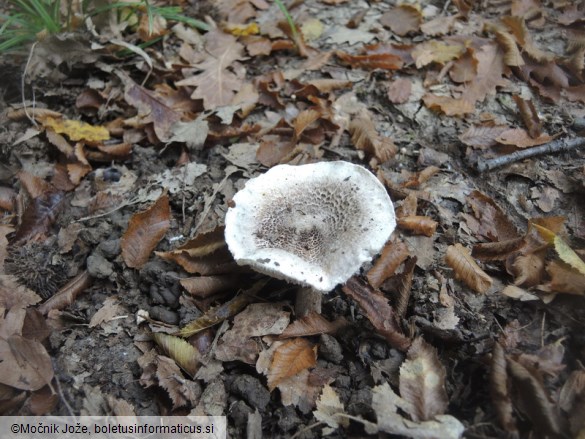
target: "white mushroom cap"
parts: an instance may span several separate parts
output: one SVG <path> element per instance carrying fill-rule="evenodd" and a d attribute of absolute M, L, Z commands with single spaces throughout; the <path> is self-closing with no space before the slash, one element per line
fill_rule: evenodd
<path fill-rule="evenodd" d="M 327 292 L 348 279 L 367 261 L 377 254 L 389 238 L 396 225 L 393 204 L 384 187 L 373 174 L 361 166 L 342 161 L 336 161 L 296 166 L 280 165 L 274 167 L 264 174 L 248 181 L 243 189 L 232 198 L 236 206 L 228 209 L 225 222 L 225 239 L 237 263 L 241 265 L 249 265 L 255 270 L 277 278 L 312 287 L 322 292 Z"/>

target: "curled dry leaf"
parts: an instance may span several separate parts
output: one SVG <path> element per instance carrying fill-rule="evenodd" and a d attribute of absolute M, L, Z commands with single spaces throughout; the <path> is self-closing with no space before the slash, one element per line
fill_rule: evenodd
<path fill-rule="evenodd" d="M 490 373 L 490 385 L 491 395 L 501 428 L 507 432 L 517 435 L 517 427 L 513 412 L 512 402 L 508 386 L 508 376 L 506 368 L 506 359 L 503 347 L 497 342 L 493 346 Z"/>
<path fill-rule="evenodd" d="M 448 247 L 445 258 L 446 262 L 454 271 L 457 279 L 461 280 L 470 288 L 479 293 L 484 293 L 492 286 L 492 278 L 484 272 L 471 257 L 468 250 L 459 243 Z"/>
<path fill-rule="evenodd" d="M 412 342 L 402 332 L 393 308 L 389 305 L 388 301 L 381 293 L 362 280 L 354 276 L 348 280 L 342 289 L 346 295 L 355 301 L 374 327 L 389 343 L 393 347 L 402 351 L 406 351 Z"/>
<path fill-rule="evenodd" d="M 448 405 L 448 399 L 445 387 L 446 370 L 439 359 L 436 349 L 419 337 L 414 340 L 407 353 L 407 358 L 400 368 L 399 385 L 400 395 L 407 403 L 407 411 L 414 421 L 427 421 L 445 413 Z"/>
<path fill-rule="evenodd" d="M 533 102 L 531 99 L 526 100 L 522 98 L 518 95 L 514 95 L 513 98 L 518 107 L 520 115 L 524 124 L 528 131 L 529 136 L 534 139 L 540 137 L 542 130 L 542 123 L 537 112 Z"/>
<path fill-rule="evenodd" d="M 367 70 L 383 69 L 384 70 L 397 70 L 403 67 L 403 62 L 400 56 L 389 53 L 375 53 L 360 55 L 353 55 L 340 51 L 336 51 L 335 53 L 342 63 L 350 66 L 353 68 L 361 68 Z"/>
<path fill-rule="evenodd" d="M 162 333 L 154 333 L 152 336 L 157 345 L 171 358 L 176 362 L 179 367 L 193 377 L 199 368 L 200 360 L 200 355 L 196 348 L 183 339 L 178 337 Z"/>
<path fill-rule="evenodd" d="M 87 270 L 85 270 L 71 280 L 49 299 L 41 305 L 39 306 L 38 310 L 43 314 L 47 314 L 52 310 L 57 309 L 62 309 L 72 304 L 77 297 L 91 285 L 92 279 Z"/>
<path fill-rule="evenodd" d="M 559 414 L 556 409 L 540 380 L 521 364 L 508 357 L 507 360 L 507 370 L 512 380 L 513 387 L 518 391 L 515 394 L 517 404 L 522 408 L 522 412 L 528 417 L 534 426 L 535 430 L 554 437 L 563 437 L 563 430 L 560 423 Z"/>
<path fill-rule="evenodd" d="M 322 334 L 329 334 L 334 333 L 341 328 L 346 326 L 348 322 L 342 318 L 335 321 L 331 322 L 324 318 L 322 315 L 312 311 L 311 313 L 293 322 L 280 334 L 280 338 L 286 338 L 308 336 Z"/>
<path fill-rule="evenodd" d="M 412 287 L 412 283 L 414 275 L 414 271 L 418 257 L 414 256 L 406 259 L 403 272 L 396 276 L 397 292 L 395 303 L 396 312 L 399 317 L 404 317 L 406 313 L 410 296 L 411 296 Z"/>
<path fill-rule="evenodd" d="M 164 194 L 151 206 L 146 210 L 133 215 L 130 221 L 127 229 L 121 239 L 122 256 L 127 266 L 133 268 L 139 268 L 147 262 L 153 250 L 163 237 L 170 226 L 170 220 L 171 216 L 168 195 Z"/>
<path fill-rule="evenodd" d="M 392 276 L 400 265 L 409 255 L 408 247 L 401 241 L 388 241 L 385 245 L 381 252 L 380 256 L 376 261 L 372 268 L 368 271 L 367 276 L 368 282 L 375 288 L 379 287 L 385 280 Z"/>
<path fill-rule="evenodd" d="M 364 111 L 351 121 L 348 129 L 351 135 L 352 142 L 356 148 L 365 151 L 368 156 L 376 158 L 379 163 L 383 163 L 394 157 L 398 149 L 390 138 L 380 136 L 376 130 L 370 114 Z"/>
<path fill-rule="evenodd" d="M 414 215 L 412 216 L 407 216 L 400 218 L 398 218 L 397 223 L 398 227 L 407 230 L 416 234 L 424 235 L 430 237 L 435 233 L 438 223 L 429 217 L 425 216 L 420 216 Z"/>
<path fill-rule="evenodd" d="M 180 282 L 181 286 L 191 295 L 201 299 L 204 299 L 211 296 L 231 289 L 235 291 L 242 285 L 242 278 L 236 275 L 230 274 L 225 275 L 207 276 L 199 276 L 181 279 Z"/>
<path fill-rule="evenodd" d="M 536 252 L 523 255 L 519 255 L 513 262 L 510 271 L 515 276 L 514 285 L 518 286 L 531 287 L 538 285 L 541 281 L 544 269 L 545 262 L 544 257 L 544 252 Z"/>
<path fill-rule="evenodd" d="M 485 261 L 504 260 L 511 255 L 521 250 L 526 244 L 526 237 L 520 237 L 510 240 L 493 242 L 489 243 L 482 243 L 474 245 L 471 255 L 475 258 Z"/>
<path fill-rule="evenodd" d="M 285 342 L 275 350 L 271 364 L 268 370 L 268 386 L 271 391 L 283 380 L 294 376 L 304 370 L 315 366 L 317 355 L 317 346 L 303 338 L 295 338 Z"/>

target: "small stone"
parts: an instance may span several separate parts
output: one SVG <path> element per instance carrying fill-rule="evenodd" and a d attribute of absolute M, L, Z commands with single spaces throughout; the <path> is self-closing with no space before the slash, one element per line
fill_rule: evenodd
<path fill-rule="evenodd" d="M 106 279 L 110 277 L 113 273 L 113 267 L 112 263 L 105 259 L 103 255 L 98 251 L 94 251 L 87 259 L 87 269 L 89 274 L 93 277 L 100 279 Z"/>
<path fill-rule="evenodd" d="M 231 392 L 245 399 L 251 406 L 263 411 L 270 401 L 270 394 L 267 388 L 263 386 L 259 380 L 249 375 L 240 375 L 234 379 L 231 388 Z"/>
<path fill-rule="evenodd" d="M 339 343 L 335 338 L 327 334 L 322 334 L 320 337 L 320 347 L 319 349 L 320 357 L 332 362 L 338 365 L 344 358 L 341 345 Z"/>

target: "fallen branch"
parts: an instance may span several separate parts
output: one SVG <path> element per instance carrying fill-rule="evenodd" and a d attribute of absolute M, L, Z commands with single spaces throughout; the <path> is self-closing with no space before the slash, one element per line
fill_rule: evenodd
<path fill-rule="evenodd" d="M 477 170 L 481 173 L 531 157 L 539 155 L 571 150 L 580 148 L 585 146 L 585 137 L 578 137 L 580 138 L 566 139 L 559 139 L 540 146 L 517 151 L 510 154 L 487 160 L 479 160 L 477 164 Z"/>

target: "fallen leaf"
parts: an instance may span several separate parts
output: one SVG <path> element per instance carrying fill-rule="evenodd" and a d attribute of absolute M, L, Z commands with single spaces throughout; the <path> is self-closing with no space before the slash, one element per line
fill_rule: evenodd
<path fill-rule="evenodd" d="M 108 297 L 104 302 L 102 307 L 93 315 L 89 323 L 89 327 L 92 328 L 97 326 L 103 323 L 111 321 L 114 318 L 124 313 L 123 307 L 121 306 L 117 297 Z"/>
<path fill-rule="evenodd" d="M 81 121 L 62 119 L 56 119 L 51 117 L 47 117 L 42 122 L 43 126 L 47 127 L 53 130 L 53 132 L 60 134 L 65 134 L 71 141 L 80 141 L 82 140 L 91 143 L 99 143 L 110 139 L 109 131 L 104 126 L 94 126 Z"/>
<path fill-rule="evenodd" d="M 493 346 L 490 371 L 490 391 L 491 395 L 499 422 L 502 429 L 513 434 L 517 434 L 517 427 L 514 415 L 513 407 L 508 382 L 508 374 L 506 368 L 506 359 L 503 347 L 497 341 Z"/>
<path fill-rule="evenodd" d="M 532 301 L 539 300 L 539 297 L 521 288 L 514 285 L 508 285 L 503 289 L 501 293 L 506 296 L 514 299 L 519 300 L 522 302 L 527 301 Z"/>
<path fill-rule="evenodd" d="M 222 292 L 230 290 L 237 291 L 242 283 L 242 278 L 236 275 L 230 274 L 225 275 L 205 276 L 199 276 L 181 279 L 180 282 L 181 286 L 191 295 L 198 298 L 203 299 Z"/>
<path fill-rule="evenodd" d="M 412 52 L 412 56 L 415 61 L 416 67 L 419 69 L 433 62 L 441 64 L 445 64 L 450 61 L 457 59 L 465 53 L 466 49 L 464 45 L 455 42 L 451 43 L 435 40 L 435 39 L 416 45 Z"/>
<path fill-rule="evenodd" d="M 411 81 L 405 78 L 399 78 L 387 84 L 387 95 L 389 100 L 394 104 L 402 104 L 407 102 L 409 98 L 411 93 L 412 85 Z"/>
<path fill-rule="evenodd" d="M 348 322 L 341 318 L 332 322 L 325 319 L 322 315 L 312 311 L 311 313 L 296 320 L 287 326 L 285 330 L 281 333 L 279 338 L 283 339 L 284 338 L 299 337 L 323 334 L 329 334 L 337 332 L 341 328 L 346 326 Z"/>
<path fill-rule="evenodd" d="M 538 289 L 544 291 L 551 293 L 562 293 L 580 295 L 585 295 L 585 276 L 567 264 L 559 261 L 552 261 L 547 265 L 546 270 L 551 279 L 548 283 L 538 286 Z"/>
<path fill-rule="evenodd" d="M 375 53 L 360 55 L 353 55 L 340 51 L 336 51 L 335 53 L 342 63 L 350 66 L 353 68 L 361 68 L 367 70 L 381 69 L 384 70 L 398 70 L 402 68 L 403 62 L 399 56 L 388 53 Z"/>
<path fill-rule="evenodd" d="M 530 99 L 524 99 L 518 95 L 514 95 L 513 98 L 517 105 L 519 110 L 520 115 L 524 124 L 528 131 L 529 136 L 534 139 L 539 138 L 542 132 L 542 123 L 539 117 L 538 113 L 532 100 Z"/>
<path fill-rule="evenodd" d="M 87 270 L 84 270 L 66 284 L 61 289 L 45 302 L 37 309 L 43 314 L 49 313 L 49 311 L 54 310 L 62 309 L 72 304 L 75 299 L 91 285 L 92 279 Z"/>
<path fill-rule="evenodd" d="M 23 213 L 21 223 L 15 235 L 13 245 L 17 243 L 22 244 L 33 241 L 43 240 L 62 211 L 64 207 L 65 199 L 65 194 L 60 191 L 51 190 L 33 199 Z"/>
<path fill-rule="evenodd" d="M 354 276 L 348 280 L 342 288 L 343 292 L 357 303 L 362 311 L 370 321 L 374 327 L 389 343 L 393 347 L 402 351 L 406 351 L 410 345 L 411 341 L 404 335 L 397 320 L 397 316 L 385 297 L 381 293 L 362 280 Z"/>
<path fill-rule="evenodd" d="M 553 247 L 562 261 L 568 264 L 584 276 L 585 274 L 585 262 L 569 246 L 564 240 L 552 231 L 540 225 L 533 223 L 533 225 L 545 241 Z"/>
<path fill-rule="evenodd" d="M 315 366 L 317 355 L 317 347 L 307 340 L 303 338 L 295 338 L 285 342 L 275 350 L 271 365 L 268 371 L 268 386 L 271 391 L 282 381 L 295 375 L 304 370 Z"/>
<path fill-rule="evenodd" d="M 402 36 L 418 31 L 422 22 L 422 15 L 420 9 L 414 5 L 406 4 L 402 4 L 391 9 L 384 13 L 380 19 L 380 23 L 384 26 L 390 28 L 391 31 L 397 35 Z"/>
<path fill-rule="evenodd" d="M 492 286 L 492 278 L 481 269 L 471 257 L 469 251 L 459 243 L 448 247 L 445 258 L 446 263 L 454 270 L 456 278 L 461 280 L 470 288 L 479 293 L 484 293 Z"/>
<path fill-rule="evenodd" d="M 538 285 L 540 283 L 543 273 L 545 264 L 544 261 L 544 256 L 541 251 L 536 253 L 529 253 L 524 255 L 520 255 L 513 261 L 511 270 L 510 270 L 515 277 L 514 281 L 514 285 L 518 286 L 531 287 Z"/>
<path fill-rule="evenodd" d="M 402 262 L 410 255 L 407 246 L 401 241 L 388 241 L 381 251 L 379 257 L 367 274 L 367 278 L 370 285 L 375 288 L 379 287 L 384 281 L 393 275 Z"/>
<path fill-rule="evenodd" d="M 485 149 L 497 145 L 497 139 L 501 134 L 509 129 L 509 127 L 505 125 L 493 125 L 472 125 L 463 133 L 458 137 L 464 144 L 472 147 Z"/>
<path fill-rule="evenodd" d="M 383 163 L 394 157 L 398 149 L 390 138 L 380 136 L 376 130 L 370 115 L 367 111 L 363 111 L 355 118 L 350 123 L 348 129 L 351 135 L 352 142 L 356 148 L 365 151 L 369 157 L 375 157 L 379 163 Z"/>
<path fill-rule="evenodd" d="M 211 31 L 206 34 L 205 50 L 208 56 L 205 60 L 194 66 L 199 72 L 176 83 L 177 86 L 195 86 L 196 88 L 190 97 L 193 99 L 202 99 L 206 110 L 230 104 L 243 83 L 242 78 L 229 69 L 236 60 L 242 59 L 244 46 L 233 36 L 216 29 Z"/>
<path fill-rule="evenodd" d="M 502 144 L 515 146 L 519 148 L 526 148 L 541 145 L 552 141 L 554 137 L 543 133 L 536 138 L 532 138 L 525 129 L 519 128 L 514 129 L 509 129 L 501 133 L 496 139 L 496 141 Z"/>
<path fill-rule="evenodd" d="M 133 215 L 129 222 L 128 228 L 121 239 L 122 256 L 125 263 L 128 267 L 135 268 L 139 268 L 147 262 L 153 250 L 163 237 L 170 226 L 170 220 L 171 216 L 168 195 L 164 194 L 152 205 L 146 210 Z"/>
<path fill-rule="evenodd" d="M 178 337 L 162 333 L 154 333 L 152 335 L 153 339 L 164 352 L 167 355 L 175 361 L 179 367 L 189 374 L 193 378 L 200 365 L 200 355 L 196 348 L 183 339 Z"/>
<path fill-rule="evenodd" d="M 411 216 L 407 216 L 403 217 L 397 219 L 397 226 L 402 229 L 418 234 L 427 236 L 431 236 L 435 233 L 438 223 L 432 219 L 426 216 L 420 216 L 415 215 Z"/>
<path fill-rule="evenodd" d="M 400 395 L 408 405 L 406 410 L 414 421 L 427 421 L 445 413 L 448 405 L 448 399 L 445 387 L 446 370 L 439 360 L 436 349 L 419 337 L 413 341 L 407 353 L 407 358 L 400 367 L 399 384 Z"/>
<path fill-rule="evenodd" d="M 475 216 L 480 222 L 480 229 L 478 233 L 483 236 L 492 241 L 504 241 L 516 238 L 518 235 L 517 229 L 513 223 L 498 205 L 488 196 L 476 190 L 469 194 L 467 201 L 472 208 Z"/>
<path fill-rule="evenodd" d="M 569 376 L 563 385 L 560 392 L 559 399 L 559 406 L 564 412 L 568 414 L 571 431 L 576 438 L 585 431 L 585 420 L 582 415 L 585 409 L 585 371 L 581 370 L 574 370 Z"/>
<path fill-rule="evenodd" d="M 0 383 L 23 390 L 29 390 L 36 391 L 52 381 L 54 374 L 51 359 L 44 347 L 40 342 L 27 339 L 19 335 L 13 335 L 5 339 L 0 339 L 0 371 Z"/>
<path fill-rule="evenodd" d="M 526 237 L 518 237 L 510 240 L 476 244 L 472 250 L 471 256 L 477 259 L 485 261 L 504 260 L 512 254 L 520 251 L 526 244 Z"/>
<path fill-rule="evenodd" d="M 318 422 L 322 422 L 327 424 L 330 430 L 324 430 L 322 434 L 326 435 L 331 432 L 340 427 L 349 427 L 349 418 L 338 415 L 346 413 L 343 405 L 334 389 L 330 385 L 325 385 L 319 398 L 316 403 L 316 410 L 312 412 Z"/>

